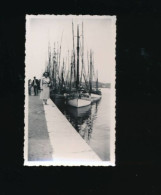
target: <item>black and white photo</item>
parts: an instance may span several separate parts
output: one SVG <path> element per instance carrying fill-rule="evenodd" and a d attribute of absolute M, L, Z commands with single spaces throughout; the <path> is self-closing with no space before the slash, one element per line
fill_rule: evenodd
<path fill-rule="evenodd" d="M 116 37 L 116 16 L 64 15 L 26 15 L 26 19 L 25 70 L 25 131 L 24 154 L 24 165 L 31 166 L 35 165 L 54 166 L 60 165 L 69 166 L 115 166 L 115 77 Z"/>

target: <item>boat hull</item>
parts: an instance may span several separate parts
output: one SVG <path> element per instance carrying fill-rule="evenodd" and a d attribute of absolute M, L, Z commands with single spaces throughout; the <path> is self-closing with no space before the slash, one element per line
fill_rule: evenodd
<path fill-rule="evenodd" d="M 67 110 L 73 118 L 78 119 L 80 118 L 83 119 L 81 118 L 86 119 L 89 117 L 91 108 L 91 105 L 89 105 L 87 106 L 82 107 L 76 108 L 78 107 L 69 106 L 68 105 Z M 84 121 L 82 119 L 81 121 L 80 119 L 79 124 Z"/>
<path fill-rule="evenodd" d="M 73 98 L 75 99 L 71 99 L 67 100 L 67 105 L 68 105 L 79 108 L 82 107 L 89 106 L 91 104 L 91 100 L 89 99 L 90 100 L 85 99 Z"/>

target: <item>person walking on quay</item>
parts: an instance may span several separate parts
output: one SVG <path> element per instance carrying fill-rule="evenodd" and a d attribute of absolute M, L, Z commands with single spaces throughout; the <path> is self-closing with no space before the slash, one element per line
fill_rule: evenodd
<path fill-rule="evenodd" d="M 32 83 L 31 79 L 29 79 L 28 82 L 28 91 L 29 95 L 31 95 Z"/>
<path fill-rule="evenodd" d="M 33 81 L 32 84 L 32 85 L 34 88 L 34 94 L 35 96 L 38 95 L 38 87 L 39 83 L 38 82 L 38 78 L 37 80 L 35 76 Z"/>
<path fill-rule="evenodd" d="M 41 83 L 40 87 L 41 85 L 41 89 L 40 100 L 41 98 L 46 106 L 47 104 L 47 99 L 51 98 L 50 97 L 50 90 L 51 82 L 49 77 L 49 73 L 47 72 L 46 71 L 43 75 L 42 80 L 41 78 Z"/>

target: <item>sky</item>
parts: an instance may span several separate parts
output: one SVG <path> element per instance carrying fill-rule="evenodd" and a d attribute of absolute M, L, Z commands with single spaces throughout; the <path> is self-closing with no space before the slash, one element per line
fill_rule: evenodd
<path fill-rule="evenodd" d="M 116 22 L 116 16 L 77 16 L 71 15 L 67 16 L 45 15 L 27 15 L 26 18 L 26 56 L 25 60 L 26 68 L 26 75 L 27 79 L 31 79 L 35 76 L 39 79 L 42 75 L 45 69 L 46 62 L 48 58 L 48 44 L 53 50 L 54 46 L 54 41 L 56 46 L 61 43 L 62 47 L 61 58 L 67 60 L 68 52 L 69 49 L 69 56 L 73 46 L 72 35 L 72 20 L 74 25 L 75 44 L 76 46 L 77 25 L 79 25 L 80 35 L 82 34 L 82 23 L 83 21 L 84 35 L 84 60 L 86 68 L 87 66 L 87 51 L 92 50 L 94 54 L 94 63 L 95 71 L 98 70 L 98 78 L 100 82 L 110 83 L 115 74 L 115 52 Z"/>

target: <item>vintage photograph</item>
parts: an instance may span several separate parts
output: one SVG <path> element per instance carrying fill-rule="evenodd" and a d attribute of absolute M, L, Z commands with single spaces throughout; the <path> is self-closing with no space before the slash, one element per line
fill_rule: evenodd
<path fill-rule="evenodd" d="M 115 109 L 116 93 L 115 89 L 116 43 L 116 16 L 78 15 L 26 15 L 25 69 L 25 114 L 24 163 L 25 166 L 37 166 L 41 165 L 46 166 L 82 166 L 115 166 Z"/>

